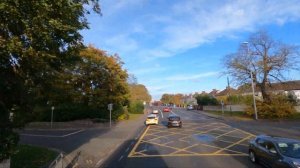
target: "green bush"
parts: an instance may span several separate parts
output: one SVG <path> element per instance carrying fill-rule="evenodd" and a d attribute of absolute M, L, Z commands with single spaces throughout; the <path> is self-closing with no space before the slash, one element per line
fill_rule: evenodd
<path fill-rule="evenodd" d="M 218 105 L 219 103 L 217 99 L 209 95 L 199 95 L 196 97 L 198 105 Z"/>
<path fill-rule="evenodd" d="M 144 112 L 144 107 L 143 103 L 139 101 L 134 101 L 136 102 L 131 102 L 129 106 L 129 110 L 128 108 L 129 113 L 138 114 L 143 114 Z"/>
<path fill-rule="evenodd" d="M 296 112 L 294 108 L 292 103 L 288 101 L 288 97 L 284 95 L 271 95 L 271 103 L 267 103 L 260 101 L 256 101 L 257 109 L 257 111 L 259 118 L 287 118 L 291 116 Z M 253 116 L 254 115 L 254 111 L 253 104 L 247 104 L 249 105 L 247 109 L 246 110 L 246 114 L 249 115 Z"/>

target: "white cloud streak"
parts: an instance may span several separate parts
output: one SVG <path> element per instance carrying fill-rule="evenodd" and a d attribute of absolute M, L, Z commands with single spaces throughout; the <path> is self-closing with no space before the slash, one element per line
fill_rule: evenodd
<path fill-rule="evenodd" d="M 179 81 L 194 80 L 202 78 L 207 77 L 215 76 L 219 74 L 219 72 L 207 72 L 205 73 L 204 73 L 193 75 L 188 74 L 184 75 L 179 75 L 173 76 L 166 78 L 166 80 L 173 81 Z"/>
<path fill-rule="evenodd" d="M 290 21 L 300 20 L 300 0 L 274 0 L 270 1 L 262 0 L 227 0 L 223 1 L 215 0 L 210 1 L 200 0 L 188 0 L 186 1 L 173 1 L 173 4 L 166 6 L 165 11 L 155 13 L 155 12 L 148 11 L 135 18 L 134 20 L 130 20 L 123 27 L 127 27 L 125 36 L 118 34 L 112 37 L 113 41 L 109 46 L 119 53 L 124 53 L 133 52 L 142 59 L 151 60 L 158 58 L 175 56 L 176 54 L 181 53 L 221 37 L 234 36 L 235 32 L 251 31 L 261 26 L 274 23 L 280 25 Z M 111 3 L 112 9 L 115 13 L 120 9 L 120 15 L 127 8 L 134 10 L 134 7 L 145 10 L 150 3 L 144 0 L 130 0 L 129 2 L 125 1 L 117 1 L 117 4 Z M 137 33 L 146 35 L 145 38 L 135 38 L 131 36 Z M 148 46 L 149 43 L 155 43 L 155 45 Z M 146 37 L 153 37 L 148 40 Z M 128 47 L 119 47 L 128 45 Z"/>

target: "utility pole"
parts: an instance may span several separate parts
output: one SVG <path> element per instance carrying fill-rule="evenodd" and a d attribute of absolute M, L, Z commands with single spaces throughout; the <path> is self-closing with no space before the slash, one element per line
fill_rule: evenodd
<path fill-rule="evenodd" d="M 251 81 L 252 89 L 253 101 L 255 116 L 255 120 L 258 120 L 257 110 L 256 106 L 255 95 L 255 91 L 254 82 L 253 75 L 253 71 L 252 70 L 250 71 Z M 247 56 L 251 56 L 249 54 L 249 49 L 248 42 L 243 42 L 243 45 L 244 43 L 247 47 Z"/>

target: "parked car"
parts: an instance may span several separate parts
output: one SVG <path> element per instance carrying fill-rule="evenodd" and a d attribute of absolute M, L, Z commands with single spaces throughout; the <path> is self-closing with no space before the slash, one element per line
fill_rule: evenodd
<path fill-rule="evenodd" d="M 170 112 L 172 110 L 168 107 L 164 107 L 163 110 L 163 112 Z"/>
<path fill-rule="evenodd" d="M 158 116 L 155 114 L 151 114 L 149 115 L 148 115 L 146 120 L 145 123 L 146 125 L 155 124 L 157 125 L 159 121 L 158 120 Z"/>
<path fill-rule="evenodd" d="M 298 140 L 291 139 L 279 137 L 275 137 L 263 135 L 261 135 L 250 141 L 249 148 L 249 157 L 252 162 L 255 162 L 260 163 L 267 167 L 276 168 L 300 168 L 300 141 Z"/>
<path fill-rule="evenodd" d="M 168 120 L 167 126 L 170 127 L 180 127 L 181 129 L 182 125 L 182 122 L 180 118 L 180 116 L 176 115 L 169 115 Z"/>

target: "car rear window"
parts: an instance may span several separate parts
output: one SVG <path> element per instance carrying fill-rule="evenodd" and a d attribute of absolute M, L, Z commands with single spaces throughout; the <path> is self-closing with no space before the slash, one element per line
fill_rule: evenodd
<path fill-rule="evenodd" d="M 155 117 L 146 117 L 149 119 L 155 119 Z"/>
<path fill-rule="evenodd" d="M 172 121 L 179 121 L 181 119 L 178 117 L 169 117 L 169 120 Z"/>

